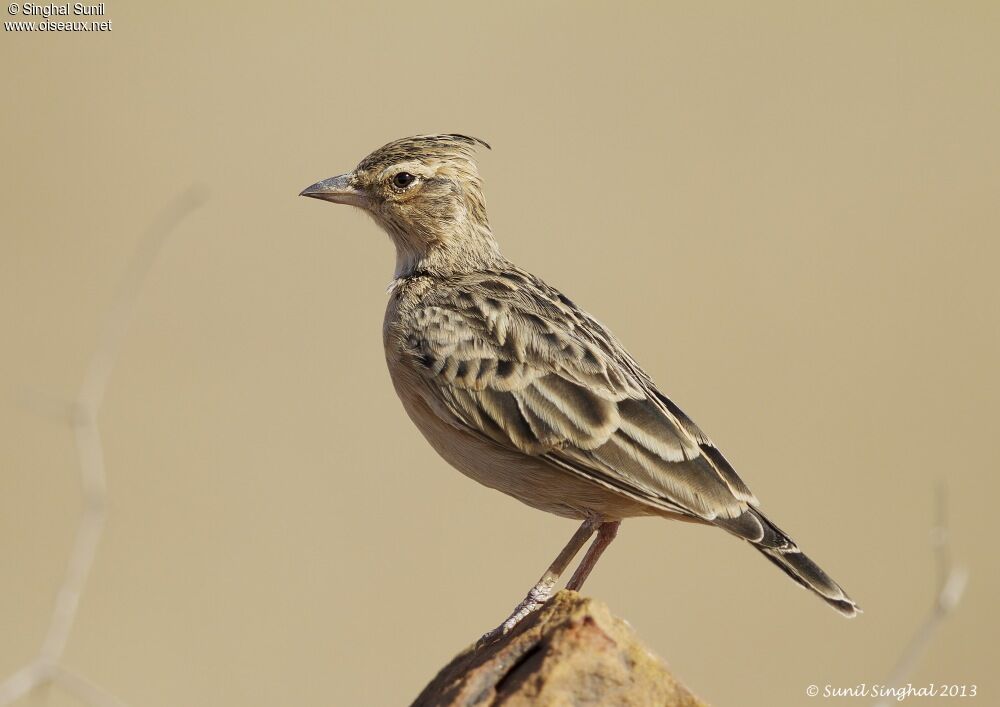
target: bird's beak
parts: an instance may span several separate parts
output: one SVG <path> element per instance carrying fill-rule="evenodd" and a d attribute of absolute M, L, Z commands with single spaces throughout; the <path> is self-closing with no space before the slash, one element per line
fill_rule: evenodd
<path fill-rule="evenodd" d="M 353 187 L 349 182 L 350 174 L 344 174 L 315 183 L 300 192 L 300 196 L 304 196 L 329 201 L 334 203 L 345 204 L 365 208 L 369 205 L 363 192 Z"/>

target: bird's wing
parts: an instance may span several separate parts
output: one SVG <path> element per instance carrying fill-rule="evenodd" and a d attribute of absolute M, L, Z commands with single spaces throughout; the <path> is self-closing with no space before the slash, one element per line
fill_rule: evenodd
<path fill-rule="evenodd" d="M 681 410 L 662 394 L 608 330 L 555 290 L 527 273 L 520 271 L 471 275 L 432 290 L 411 313 L 405 344 L 440 409 L 451 413 L 449 422 L 530 455 L 543 456 L 554 465 L 658 509 L 711 521 L 741 518 L 756 499 L 715 446 Z"/>

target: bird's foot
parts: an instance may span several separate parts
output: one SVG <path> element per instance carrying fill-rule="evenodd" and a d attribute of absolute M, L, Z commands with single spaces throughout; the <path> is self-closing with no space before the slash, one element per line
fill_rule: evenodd
<path fill-rule="evenodd" d="M 541 608 L 553 593 L 553 586 L 546 584 L 539 584 L 532 588 L 527 595 L 517 606 L 509 617 L 500 625 L 484 634 L 476 643 L 477 649 L 492 642 L 510 632 L 525 618 L 535 611 Z"/>

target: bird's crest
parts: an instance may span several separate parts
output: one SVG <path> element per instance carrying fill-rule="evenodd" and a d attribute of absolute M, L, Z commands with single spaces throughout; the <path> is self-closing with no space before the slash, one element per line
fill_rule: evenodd
<path fill-rule="evenodd" d="M 359 164 L 359 168 L 364 170 L 381 167 L 410 159 L 446 159 L 458 157 L 472 161 L 476 150 L 480 147 L 491 149 L 489 144 L 480 139 L 460 134 L 433 134 L 408 137 L 393 141 L 372 152 Z"/>

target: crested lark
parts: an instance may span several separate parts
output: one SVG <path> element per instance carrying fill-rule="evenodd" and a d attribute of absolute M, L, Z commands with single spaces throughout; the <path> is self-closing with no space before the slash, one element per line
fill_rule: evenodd
<path fill-rule="evenodd" d="M 506 632 L 551 595 L 559 578 L 592 535 L 597 535 L 567 586 L 579 590 L 625 517 L 651 515 L 718 526 L 752 545 L 799 584 L 811 590 L 846 617 L 860 611 L 847 594 L 758 509 L 758 501 L 711 440 L 667 397 L 607 329 L 556 289 L 502 257 L 489 225 L 474 150 L 484 142 L 454 133 L 397 139 L 369 155 L 351 172 L 310 185 L 301 195 L 362 208 L 388 233 L 396 248 L 395 276 L 384 321 L 384 345 L 390 376 L 408 415 L 438 453 L 466 476 L 541 510 L 584 521 L 571 540 L 509 618 L 491 634 Z"/>

